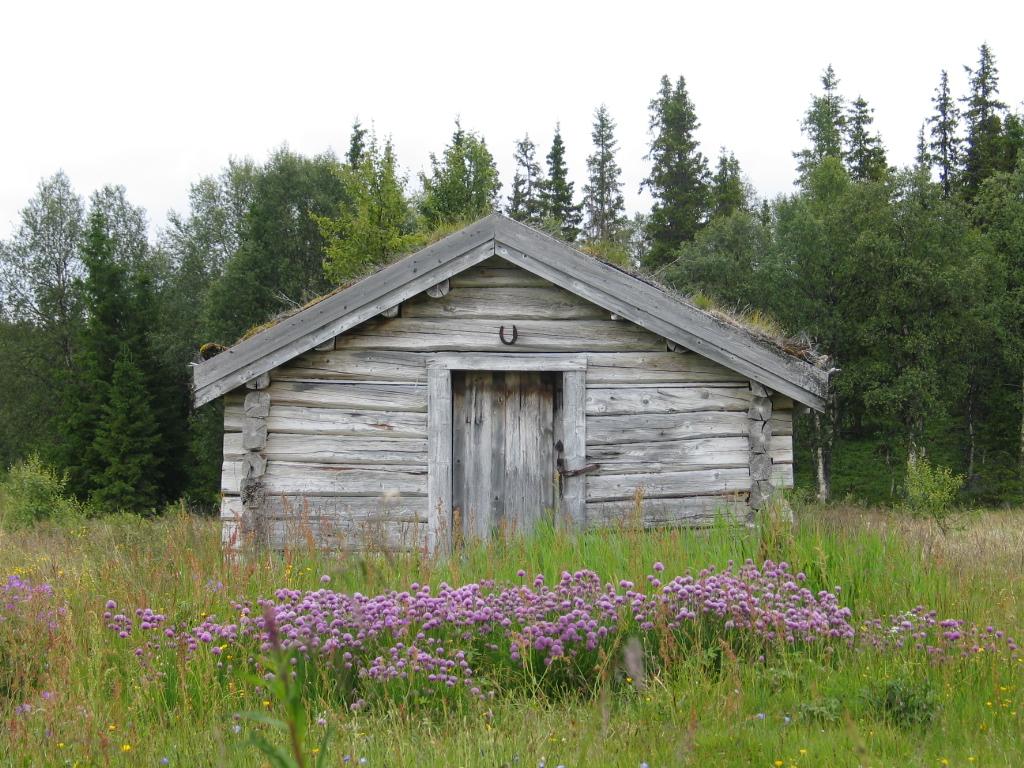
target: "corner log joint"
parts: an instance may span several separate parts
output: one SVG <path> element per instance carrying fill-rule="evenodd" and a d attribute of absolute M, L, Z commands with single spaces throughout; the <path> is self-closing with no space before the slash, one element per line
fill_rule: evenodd
<path fill-rule="evenodd" d="M 772 402 L 769 390 L 757 382 L 751 382 L 752 397 L 748 413 L 749 458 L 750 488 L 749 504 L 752 510 L 761 509 L 771 497 L 774 490 L 771 479 L 773 462 L 770 453 L 772 430 L 771 424 L 772 410 Z"/>
<path fill-rule="evenodd" d="M 270 383 L 269 374 L 263 374 L 246 385 L 251 391 L 246 394 L 244 405 L 244 417 L 242 435 L 242 444 L 245 451 L 242 461 L 244 475 L 240 482 L 240 494 L 244 509 L 242 524 L 242 533 L 250 537 L 259 548 L 268 544 L 268 532 L 263 512 L 265 493 L 263 481 L 267 466 L 265 451 L 267 438 L 267 421 L 270 409 L 270 396 L 266 389 Z"/>

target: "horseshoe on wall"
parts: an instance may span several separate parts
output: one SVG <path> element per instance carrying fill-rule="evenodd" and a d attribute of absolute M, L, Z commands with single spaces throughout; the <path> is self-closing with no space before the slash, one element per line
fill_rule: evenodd
<path fill-rule="evenodd" d="M 518 338 L 518 331 L 516 325 L 512 324 L 512 333 L 511 340 L 506 340 L 504 333 L 504 326 L 502 325 L 499 329 L 499 338 L 502 344 L 507 345 L 511 345 L 515 344 Z"/>

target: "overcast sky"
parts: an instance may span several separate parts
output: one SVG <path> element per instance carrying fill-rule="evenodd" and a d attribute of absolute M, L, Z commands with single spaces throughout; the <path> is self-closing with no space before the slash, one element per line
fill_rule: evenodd
<path fill-rule="evenodd" d="M 593 108 L 605 102 L 618 125 L 619 153 L 630 210 L 648 207 L 636 190 L 646 171 L 648 105 L 662 74 L 685 77 L 702 125 L 698 135 L 705 153 L 714 159 L 721 145 L 735 152 L 750 182 L 766 197 L 792 190 L 794 150 L 803 145 L 799 124 L 826 64 L 834 65 L 844 95 L 869 100 L 892 163 L 909 164 L 941 70 L 948 69 L 957 95 L 967 90 L 963 65 L 976 62 L 978 44 L 987 40 L 996 54 L 1003 100 L 1019 111 L 1024 94 L 1023 4 L 1019 2 L 755 2 L 557 2 L 464 3 L 306 2 L 54 2 L 13 0 L 0 5 L 0 238 L 8 238 L 39 180 L 63 168 L 83 197 L 106 182 L 124 184 L 130 200 L 148 210 L 153 228 L 162 226 L 169 208 L 185 210 L 189 183 L 219 170 L 231 155 L 263 158 L 281 143 L 303 153 L 345 149 L 354 116 L 394 139 L 398 160 L 413 179 L 427 164 L 430 151 L 440 152 L 450 136 L 455 116 L 485 137 L 500 166 L 504 197 L 510 190 L 513 142 L 527 131 L 545 155 L 555 123 L 560 120 L 578 193 L 583 183 Z"/>

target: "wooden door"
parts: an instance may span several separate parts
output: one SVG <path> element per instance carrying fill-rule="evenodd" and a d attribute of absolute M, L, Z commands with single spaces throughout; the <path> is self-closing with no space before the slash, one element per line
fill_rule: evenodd
<path fill-rule="evenodd" d="M 453 374 L 452 385 L 453 431 L 453 525 L 455 538 L 487 538 L 497 531 L 529 531 L 543 514 L 554 507 L 556 492 L 556 374 L 536 372 L 467 371 Z"/>

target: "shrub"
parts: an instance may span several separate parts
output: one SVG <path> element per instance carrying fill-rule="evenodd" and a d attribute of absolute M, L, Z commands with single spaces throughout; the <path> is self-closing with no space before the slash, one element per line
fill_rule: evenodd
<path fill-rule="evenodd" d="M 0 486 L 0 523 L 7 528 L 26 527 L 43 520 L 52 520 L 63 523 L 80 520 L 84 515 L 84 508 L 79 502 L 65 492 L 67 476 L 46 465 L 38 456 L 33 454 L 13 465 Z"/>
<path fill-rule="evenodd" d="M 868 688 L 865 694 L 866 703 L 875 713 L 895 725 L 902 727 L 927 724 L 935 718 L 937 707 L 937 697 L 927 681 L 898 678 L 881 682 Z"/>
<path fill-rule="evenodd" d="M 964 475 L 955 475 L 948 467 L 934 466 L 923 456 L 916 457 L 912 456 L 908 459 L 906 482 L 906 502 L 910 512 L 915 515 L 933 520 L 943 533 L 947 532 L 953 521 L 954 508 L 953 503 L 965 483 Z"/>

